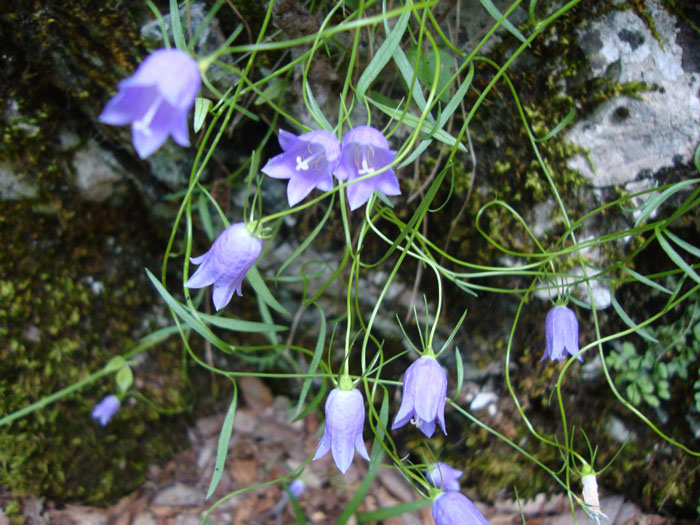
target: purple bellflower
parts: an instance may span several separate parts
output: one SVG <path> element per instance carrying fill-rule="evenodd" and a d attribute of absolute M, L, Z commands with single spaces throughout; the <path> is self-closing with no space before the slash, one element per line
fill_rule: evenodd
<path fill-rule="evenodd" d="M 346 133 L 342 140 L 340 159 L 335 175 L 341 181 L 351 181 L 377 171 L 393 162 L 397 152 L 389 149 L 388 141 L 381 132 L 371 126 L 359 126 Z M 347 190 L 348 200 L 351 210 L 355 210 L 367 202 L 374 190 L 387 195 L 400 195 L 400 189 L 398 181 L 393 169 L 390 168 L 374 176 L 362 181 L 348 185 Z"/>
<path fill-rule="evenodd" d="M 91 417 L 97 421 L 103 427 L 109 423 L 121 406 L 120 400 L 114 395 L 108 395 L 95 405 L 91 413 Z"/>
<path fill-rule="evenodd" d="M 579 351 L 579 331 L 578 322 L 575 314 L 572 310 L 565 306 L 558 305 L 552 308 L 547 314 L 545 322 L 546 347 L 541 362 L 548 358 L 553 361 L 562 361 L 567 358 L 565 350 L 572 356 L 576 355 Z M 578 359 L 583 362 L 582 358 L 579 354 Z"/>
<path fill-rule="evenodd" d="M 315 188 L 324 191 L 330 191 L 333 187 L 333 179 L 332 175 L 336 167 L 340 153 L 340 142 L 333 134 L 325 130 L 316 130 L 297 136 L 280 129 L 278 140 L 284 152 L 269 160 L 261 171 L 272 178 L 281 179 L 289 179 L 287 194 L 289 206 L 293 206 L 302 200 Z"/>
<path fill-rule="evenodd" d="M 392 426 L 392 429 L 400 428 L 410 422 L 414 424 L 429 438 L 433 435 L 437 421 L 446 436 L 444 416 L 444 409 L 447 386 L 447 378 L 445 372 L 434 357 L 424 355 L 411 364 L 405 373 L 403 383 L 403 397 L 401 405 Z"/>
<path fill-rule="evenodd" d="M 326 424 L 324 432 L 313 459 L 316 460 L 324 456 L 331 451 L 337 467 L 344 474 L 349 468 L 356 450 L 360 456 L 369 461 L 369 456 L 362 435 L 365 412 L 362 394 L 357 389 L 347 390 L 336 388 L 330 392 L 325 407 Z"/>
<path fill-rule="evenodd" d="M 465 496 L 457 491 L 449 491 L 441 493 L 434 501 L 432 508 L 432 514 L 436 525 L 488 525 L 488 522 L 474 504 Z"/>
<path fill-rule="evenodd" d="M 461 488 L 458 479 L 462 477 L 463 472 L 448 465 L 442 462 L 438 462 L 433 464 L 427 472 L 428 481 L 435 487 L 450 491 L 457 491 Z"/>
<path fill-rule="evenodd" d="M 205 254 L 190 259 L 192 263 L 200 266 L 184 285 L 189 288 L 201 288 L 214 284 L 213 301 L 215 308 L 219 310 L 227 305 L 235 291 L 240 297 L 243 278 L 256 261 L 261 252 L 262 244 L 261 239 L 251 236 L 245 224 L 241 222 L 233 224 L 224 230 L 217 238 L 212 246 Z"/>
<path fill-rule="evenodd" d="M 176 49 L 162 49 L 154 52 L 145 59 L 133 75 L 118 83 L 118 92 L 107 104 L 98 119 L 105 124 L 119 126 L 131 123 L 133 143 L 139 156 L 144 159 L 155 152 L 166 140 L 170 134 L 176 143 L 184 147 L 189 146 L 187 117 L 201 88 L 201 78 L 197 62 L 186 52 Z"/>

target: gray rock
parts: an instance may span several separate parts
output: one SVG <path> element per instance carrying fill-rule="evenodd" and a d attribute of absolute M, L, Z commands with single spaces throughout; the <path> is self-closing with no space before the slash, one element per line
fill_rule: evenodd
<path fill-rule="evenodd" d="M 641 82 L 653 88 L 638 99 L 627 97 L 616 97 L 605 102 L 588 118 L 577 123 L 566 135 L 567 140 L 587 150 L 590 157 L 578 153 L 567 162 L 570 168 L 578 171 L 597 187 L 623 184 L 636 179 L 640 173 L 652 173 L 680 162 L 689 162 L 700 139 L 700 76 L 694 63 L 679 44 L 679 30 L 673 17 L 664 10 L 659 0 L 648 0 L 646 6 L 663 41 L 663 49 L 642 20 L 630 10 L 611 12 L 601 17 L 579 32 L 579 43 L 587 54 L 593 77 L 613 76 L 612 81 L 623 83 Z"/>
<path fill-rule="evenodd" d="M 24 178 L 20 179 L 9 164 L 0 164 L 0 200 L 14 200 L 31 199 L 37 197 L 38 193 L 37 187 L 32 183 Z"/>
<path fill-rule="evenodd" d="M 103 202 L 113 197 L 125 178 L 121 167 L 112 154 L 98 145 L 94 140 L 90 140 L 85 148 L 77 152 L 73 159 L 73 166 L 75 173 L 75 184 L 83 197 L 88 201 L 97 202 Z"/>

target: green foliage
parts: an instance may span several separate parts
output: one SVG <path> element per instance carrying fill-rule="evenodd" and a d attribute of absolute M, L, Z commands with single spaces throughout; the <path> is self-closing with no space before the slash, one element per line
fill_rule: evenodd
<path fill-rule="evenodd" d="M 607 365 L 616 372 L 615 384 L 624 388 L 628 399 L 635 405 L 639 405 L 643 402 L 654 408 L 660 407 L 661 402 L 671 400 L 671 383 L 675 378 L 688 382 L 691 366 L 696 363 L 700 350 L 700 299 L 696 297 L 688 307 L 682 317 L 673 323 L 661 326 L 651 332 L 652 337 L 659 342 L 648 341 L 646 349 L 639 353 L 631 341 L 624 341 L 621 346 L 621 351 L 613 350 L 606 358 Z M 693 384 L 695 409 L 700 411 L 700 379 Z"/>

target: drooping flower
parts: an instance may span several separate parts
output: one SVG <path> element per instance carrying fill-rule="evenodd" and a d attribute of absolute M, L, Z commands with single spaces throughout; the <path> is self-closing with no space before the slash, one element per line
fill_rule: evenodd
<path fill-rule="evenodd" d="M 118 126 L 131 123 L 133 143 L 138 154 L 142 159 L 157 151 L 170 134 L 176 143 L 184 147 L 189 146 L 187 117 L 201 88 L 201 78 L 197 62 L 186 52 L 176 49 L 161 49 L 150 54 L 141 64 L 133 75 L 118 83 L 118 92 L 107 104 L 98 119 L 105 124 Z"/>
<path fill-rule="evenodd" d="M 380 131 L 370 126 L 359 126 L 346 133 L 342 140 L 340 159 L 335 175 L 340 181 L 351 181 L 377 171 L 393 162 L 397 152 L 389 149 L 388 141 Z M 401 191 L 393 168 L 390 168 L 374 176 L 347 186 L 348 202 L 352 211 L 367 203 L 374 190 L 387 195 L 400 195 Z"/>
<path fill-rule="evenodd" d="M 97 421 L 103 427 L 109 423 L 121 406 L 120 400 L 114 395 L 108 395 L 95 405 L 91 413 L 91 417 Z"/>
<path fill-rule="evenodd" d="M 429 438 L 433 435 L 437 421 L 446 436 L 444 416 L 444 409 L 447 386 L 447 378 L 445 372 L 434 357 L 424 355 L 411 364 L 404 375 L 403 386 L 403 397 L 401 405 L 392 426 L 392 429 L 400 428 L 410 422 L 414 424 Z"/>
<path fill-rule="evenodd" d="M 434 501 L 432 508 L 432 514 L 436 525 L 488 525 L 488 522 L 482 514 L 472 502 L 465 496 L 459 492 L 455 491 L 449 491 L 441 493 Z"/>
<path fill-rule="evenodd" d="M 297 136 L 280 129 L 278 140 L 284 152 L 269 160 L 261 171 L 271 177 L 279 179 L 289 179 L 287 194 L 289 206 L 293 206 L 302 200 L 315 188 L 324 191 L 330 191 L 333 187 L 333 179 L 332 175 L 337 165 L 340 152 L 340 142 L 333 134 L 325 130 L 316 130 Z"/>
<path fill-rule="evenodd" d="M 324 432 L 313 459 L 316 460 L 324 456 L 331 451 L 337 467 L 343 474 L 347 471 L 353 459 L 355 449 L 360 456 L 369 461 L 369 456 L 362 435 L 365 411 L 362 394 L 357 389 L 347 390 L 336 388 L 330 392 L 325 407 L 326 424 Z"/>
<path fill-rule="evenodd" d="M 254 264 L 261 252 L 262 244 L 261 239 L 251 236 L 245 224 L 241 222 L 233 224 L 227 228 L 217 237 L 212 246 L 205 254 L 189 259 L 192 263 L 200 266 L 184 285 L 189 288 L 201 288 L 214 284 L 213 301 L 215 308 L 219 310 L 228 304 L 234 292 L 241 296 L 242 281 L 245 275 Z"/>
<path fill-rule="evenodd" d="M 301 479 L 297 478 L 291 482 L 289 486 L 289 490 L 294 497 L 298 499 L 303 493 L 305 491 L 306 485 Z"/>
<path fill-rule="evenodd" d="M 579 351 L 579 331 L 578 322 L 575 313 L 566 306 L 559 305 L 554 307 L 548 312 L 545 322 L 545 328 L 546 346 L 541 362 L 548 358 L 553 361 L 561 361 L 567 358 L 565 350 L 572 356 L 576 355 Z M 582 358 L 579 354 L 578 359 L 582 362 Z"/>
<path fill-rule="evenodd" d="M 438 462 L 433 464 L 427 472 L 428 481 L 435 487 L 450 491 L 458 491 L 460 488 L 458 479 L 462 477 L 463 472 L 448 465 L 442 462 Z"/>
<path fill-rule="evenodd" d="M 583 489 L 582 493 L 584 502 L 586 505 L 584 508 L 585 511 L 592 520 L 599 524 L 601 518 L 608 519 L 608 516 L 603 513 L 601 509 L 598 492 L 598 487 L 595 473 L 589 467 L 590 474 L 583 475 L 581 479 L 583 485 Z"/>

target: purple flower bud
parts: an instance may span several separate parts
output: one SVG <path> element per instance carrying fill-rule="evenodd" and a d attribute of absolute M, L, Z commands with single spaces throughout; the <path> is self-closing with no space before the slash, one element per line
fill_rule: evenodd
<path fill-rule="evenodd" d="M 432 514 L 436 525 L 488 525 L 488 522 L 474 504 L 465 496 L 459 492 L 455 491 L 448 491 L 439 495 L 433 503 L 432 510 Z"/>
<path fill-rule="evenodd" d="M 201 88 L 200 73 L 197 62 L 186 52 L 175 49 L 162 49 L 154 52 L 145 59 L 134 74 L 118 83 L 118 93 L 107 103 L 98 120 L 106 124 L 118 126 L 131 123 L 134 147 L 141 158 L 146 158 L 158 149 L 171 134 L 176 143 L 185 147 L 189 146 L 187 117 Z"/>
<path fill-rule="evenodd" d="M 298 499 L 303 493 L 306 487 L 305 483 L 300 479 L 298 478 L 291 482 L 289 486 L 289 490 L 294 497 Z"/>
<path fill-rule="evenodd" d="M 241 296 L 242 281 L 245 275 L 254 264 L 261 252 L 262 244 L 261 239 L 251 236 L 245 224 L 241 222 L 232 225 L 227 228 L 219 235 L 210 249 L 203 255 L 190 259 L 193 264 L 201 265 L 184 285 L 189 288 L 201 288 L 214 284 L 213 301 L 215 308 L 219 310 L 228 304 L 234 292 Z"/>
<path fill-rule="evenodd" d="M 358 126 L 344 135 L 341 146 L 340 160 L 335 175 L 340 181 L 351 181 L 369 174 L 391 164 L 394 160 L 396 152 L 389 149 L 388 141 L 381 132 L 371 126 Z M 351 210 L 355 210 L 367 202 L 374 190 L 387 195 L 400 195 L 401 191 L 394 170 L 391 168 L 367 179 L 347 186 L 348 200 Z"/>
<path fill-rule="evenodd" d="M 415 425 L 429 438 L 433 435 L 437 420 L 444 434 L 446 435 L 444 416 L 444 409 L 447 386 L 447 380 L 445 372 L 434 357 L 422 356 L 413 363 L 406 371 L 403 382 L 403 397 L 402 402 L 391 429 L 399 428 L 410 422 Z"/>
<path fill-rule="evenodd" d="M 548 358 L 553 361 L 561 361 L 566 359 L 565 350 L 572 356 L 576 355 L 579 351 L 579 333 L 578 322 L 575 313 L 567 307 L 563 306 L 555 306 L 548 313 L 546 317 L 545 324 L 546 347 L 541 362 Z M 583 361 L 582 356 L 578 355 L 578 360 Z"/>
<path fill-rule="evenodd" d="M 91 417 L 97 421 L 103 427 L 107 425 L 120 408 L 121 404 L 120 400 L 114 395 L 108 395 L 95 405 L 91 413 Z"/>
<path fill-rule="evenodd" d="M 332 451 L 333 458 L 339 470 L 344 474 L 349 468 L 356 450 L 360 456 L 369 461 L 369 457 L 362 436 L 365 412 L 362 394 L 357 389 L 345 390 L 335 388 L 330 393 L 327 399 L 325 407 L 326 424 L 324 432 L 313 459 L 317 460 Z"/>
<path fill-rule="evenodd" d="M 330 191 L 333 187 L 333 180 L 332 175 L 336 167 L 340 153 L 340 144 L 337 138 L 331 133 L 325 130 L 316 130 L 297 136 L 280 129 L 278 140 L 284 152 L 270 159 L 262 169 L 262 172 L 273 178 L 282 179 L 289 179 L 287 194 L 289 206 L 293 206 L 302 200 L 315 188 L 324 191 Z"/>
<path fill-rule="evenodd" d="M 458 479 L 462 477 L 463 472 L 448 465 L 442 462 L 438 462 L 433 464 L 427 473 L 428 481 L 435 487 L 451 491 L 458 491 L 460 488 Z"/>

